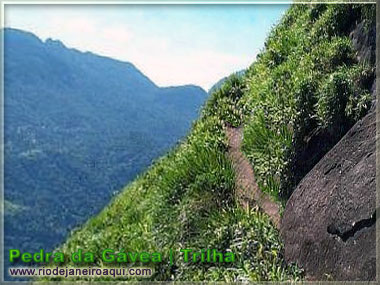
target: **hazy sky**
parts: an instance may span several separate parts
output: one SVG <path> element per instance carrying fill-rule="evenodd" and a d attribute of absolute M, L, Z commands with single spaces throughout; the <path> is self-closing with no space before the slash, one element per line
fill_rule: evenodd
<path fill-rule="evenodd" d="M 66 46 L 76 48 L 82 51 L 89 51 L 132 63 L 157 84 L 161 86 L 189 84 L 199 85 L 207 90 L 222 77 L 247 67 L 251 64 L 262 47 L 271 27 L 278 21 L 289 5 L 125 5 L 43 5 L 5 5 L 5 26 L 22 29 L 32 32 L 42 39 L 52 38 L 61 40 Z"/>

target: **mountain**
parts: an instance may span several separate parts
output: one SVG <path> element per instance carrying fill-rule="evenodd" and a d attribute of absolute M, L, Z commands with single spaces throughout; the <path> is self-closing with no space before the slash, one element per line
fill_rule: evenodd
<path fill-rule="evenodd" d="M 193 120 L 198 117 L 200 108 L 207 98 L 207 92 L 194 85 L 160 88 L 132 64 L 97 55 L 68 48 L 59 41 L 49 39 L 44 42 L 31 33 L 14 29 L 4 29 L 5 47 L 5 103 L 5 247 L 31 251 L 43 248 L 49 251 L 62 241 L 70 230 L 101 210 L 121 188 L 145 169 L 157 158 L 165 153 L 187 134 Z"/>
<path fill-rule="evenodd" d="M 212 93 L 187 138 L 126 187 L 100 213 L 72 232 L 69 238 L 58 249 L 68 255 L 79 248 L 93 252 L 98 259 L 85 265 L 105 266 L 100 257 L 103 250 L 108 248 L 118 252 L 162 252 L 162 262 L 130 262 L 126 264 L 155 268 L 150 280 L 169 281 L 221 281 L 230 282 L 300 280 L 307 276 L 301 264 L 287 263 L 284 257 L 284 245 L 276 224 L 271 221 L 272 216 L 279 217 L 284 206 L 304 177 L 309 185 L 324 183 L 320 175 L 306 175 L 315 166 L 322 171 L 318 163 L 355 124 L 366 115 L 374 99 L 370 92 L 375 76 L 373 61 L 360 61 L 350 34 L 361 24 L 364 28 L 361 34 L 366 35 L 375 24 L 376 5 L 339 4 L 293 4 L 268 36 L 264 48 L 242 77 L 233 75 L 224 82 L 221 87 Z M 341 199 L 333 199 L 333 203 L 327 205 L 324 193 L 318 195 L 319 204 L 304 200 L 302 206 L 310 203 L 322 213 L 335 213 Z M 224 255 L 235 253 L 234 262 L 216 262 L 199 258 L 206 248 L 214 249 Z M 314 264 L 326 263 L 322 256 L 333 258 L 324 252 L 325 246 L 317 247 L 318 251 L 313 251 L 313 244 L 305 242 L 303 256 L 313 256 Z M 309 229 L 299 229 L 294 223 L 291 231 L 313 233 L 313 223 L 304 223 Z M 191 249 L 191 260 L 187 261 L 181 249 Z M 300 236 L 293 248 L 297 248 L 309 236 Z M 332 246 L 336 236 L 324 234 Z M 334 157 L 328 155 L 328 166 L 334 165 Z M 346 189 L 335 189 L 339 194 L 352 193 Z M 372 258 L 364 267 L 375 268 Z M 303 187 L 302 193 L 316 190 Z M 342 278 L 325 274 L 324 278 Z M 351 172 L 365 175 L 365 170 Z M 335 222 L 345 218 L 333 216 Z M 371 281 L 375 276 L 368 275 L 366 279 Z M 127 279 L 148 280 L 140 277 Z M 248 189 L 254 189 L 255 193 L 248 193 Z M 76 279 L 89 280 L 88 276 Z M 296 190 L 296 197 L 303 196 Z M 351 207 L 351 215 L 357 210 Z M 362 217 L 355 217 L 354 221 L 359 221 Z M 346 156 L 337 156 L 339 161 Z M 69 260 L 64 265 L 73 265 Z M 126 278 L 119 276 L 111 280 Z M 340 185 L 331 181 L 330 185 Z M 343 176 L 335 175 L 336 180 Z M 293 215 L 288 221 L 297 218 Z M 324 224 L 326 232 L 329 225 Z"/>

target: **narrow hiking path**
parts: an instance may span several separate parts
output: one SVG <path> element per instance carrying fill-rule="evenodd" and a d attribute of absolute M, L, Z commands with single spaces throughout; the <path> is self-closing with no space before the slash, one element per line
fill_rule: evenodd
<path fill-rule="evenodd" d="M 255 178 L 253 169 L 250 163 L 241 150 L 241 146 L 243 137 L 242 129 L 241 127 L 237 128 L 227 126 L 226 133 L 227 131 L 228 143 L 229 147 L 228 154 L 232 162 L 236 175 L 236 195 L 239 202 L 243 207 L 252 207 L 256 206 L 269 216 L 277 228 L 279 228 L 280 220 L 280 208 L 278 204 L 273 201 L 268 195 L 262 192 L 259 188 Z"/>

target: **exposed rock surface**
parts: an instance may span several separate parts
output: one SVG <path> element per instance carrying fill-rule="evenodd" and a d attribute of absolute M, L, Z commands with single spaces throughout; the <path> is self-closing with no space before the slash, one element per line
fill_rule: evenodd
<path fill-rule="evenodd" d="M 285 258 L 287 262 L 296 262 L 305 269 L 307 275 L 310 279 L 319 280 L 331 278 L 335 280 L 374 280 L 376 276 L 375 216 L 376 188 L 375 180 L 376 172 L 376 161 L 375 157 L 376 145 L 376 112 L 371 112 L 354 126 L 316 165 L 302 180 L 288 201 L 281 224 L 281 232 L 285 245 Z"/>
<path fill-rule="evenodd" d="M 365 20 L 356 26 L 354 30 L 350 34 L 350 38 L 352 42 L 354 48 L 357 52 L 357 57 L 360 62 L 366 62 L 371 64 L 375 64 L 376 58 L 376 25 L 366 26 Z"/>

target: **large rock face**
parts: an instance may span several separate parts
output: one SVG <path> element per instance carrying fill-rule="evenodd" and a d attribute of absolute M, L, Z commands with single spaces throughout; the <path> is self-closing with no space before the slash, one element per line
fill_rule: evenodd
<path fill-rule="evenodd" d="M 354 48 L 357 52 L 357 57 L 360 62 L 366 62 L 374 65 L 376 60 L 376 26 L 372 25 L 366 28 L 366 22 L 363 21 L 357 25 L 353 31 L 351 32 L 349 36 L 352 42 Z"/>
<path fill-rule="evenodd" d="M 340 280 L 376 280 L 375 217 L 376 189 L 375 179 L 376 173 L 376 160 L 375 156 L 376 146 L 376 112 L 371 112 L 354 126 L 319 162 L 304 178 L 293 193 L 286 206 L 281 225 L 281 232 L 285 245 L 285 257 L 287 262 L 296 262 L 305 269 L 307 277 L 316 280 L 331 279 Z"/>

